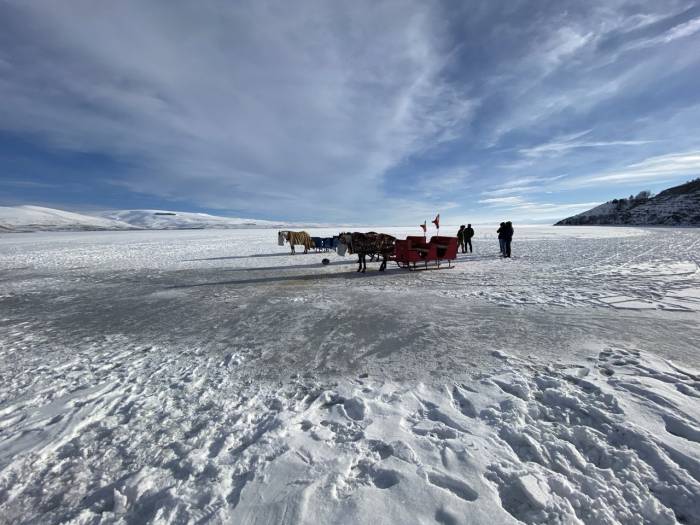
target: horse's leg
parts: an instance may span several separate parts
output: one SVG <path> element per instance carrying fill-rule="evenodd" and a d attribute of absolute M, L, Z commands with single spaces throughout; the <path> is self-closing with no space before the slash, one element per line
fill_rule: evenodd
<path fill-rule="evenodd" d="M 357 272 L 360 272 L 362 268 L 362 258 L 361 254 L 358 253 L 358 267 Z"/>
<path fill-rule="evenodd" d="M 363 266 L 362 273 L 365 273 L 366 271 L 366 253 L 362 258 Z"/>
<path fill-rule="evenodd" d="M 387 257 L 385 254 L 383 257 L 383 260 L 380 266 L 379 271 L 383 271 L 386 269 L 387 263 Z"/>

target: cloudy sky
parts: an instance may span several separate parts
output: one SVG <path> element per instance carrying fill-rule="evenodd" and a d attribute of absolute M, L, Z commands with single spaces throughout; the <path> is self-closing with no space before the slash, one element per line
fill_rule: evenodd
<path fill-rule="evenodd" d="M 647 189 L 654 191 L 700 176 L 700 2 L 666 0 L 542 1 L 326 1 L 200 1 L 0 0 L 0 205 L 39 204 L 71 209 L 161 208 L 270 219 L 412 224 L 438 212 L 452 223 L 507 218 L 521 222 L 547 221 L 573 214 L 610 199 Z"/>

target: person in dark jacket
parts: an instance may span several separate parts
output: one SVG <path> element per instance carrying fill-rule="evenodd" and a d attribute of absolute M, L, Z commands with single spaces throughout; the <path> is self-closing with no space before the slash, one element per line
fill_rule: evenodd
<path fill-rule="evenodd" d="M 510 258 L 511 256 L 511 244 L 514 233 L 514 229 L 512 224 L 509 220 L 505 225 L 505 251 L 504 256 Z"/>
<path fill-rule="evenodd" d="M 471 240 L 473 238 L 475 231 L 469 223 L 464 231 L 464 253 L 466 253 L 468 248 L 468 253 L 473 253 L 472 243 Z"/>
<path fill-rule="evenodd" d="M 461 225 L 457 233 L 458 243 L 458 250 L 462 249 L 461 250 L 463 254 L 465 252 L 465 248 L 464 243 L 465 239 L 464 234 L 465 230 L 465 226 Z"/>
<path fill-rule="evenodd" d="M 501 222 L 499 227 L 497 231 L 499 243 L 500 251 L 502 257 L 505 257 L 505 240 L 506 224 L 503 222 Z"/>

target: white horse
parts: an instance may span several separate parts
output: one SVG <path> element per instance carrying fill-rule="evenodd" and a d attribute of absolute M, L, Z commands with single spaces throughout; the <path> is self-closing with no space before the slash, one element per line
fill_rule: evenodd
<path fill-rule="evenodd" d="M 313 242 L 309 234 L 304 231 L 297 232 L 291 231 L 278 231 L 278 242 L 279 246 L 284 246 L 285 241 L 290 243 L 291 250 L 291 254 L 295 254 L 295 245 L 304 245 L 304 254 L 308 253 L 308 250 L 314 246 Z"/>

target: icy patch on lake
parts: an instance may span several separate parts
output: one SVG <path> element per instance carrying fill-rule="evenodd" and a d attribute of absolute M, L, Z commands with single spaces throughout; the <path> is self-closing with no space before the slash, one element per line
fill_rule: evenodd
<path fill-rule="evenodd" d="M 378 523 L 700 523 L 700 373 L 697 369 L 700 300 L 699 231 L 606 228 L 518 228 L 511 260 L 499 259 L 493 232 L 477 230 L 474 255 L 460 255 L 453 269 L 410 273 L 393 267 L 381 274 L 371 262 L 367 274 L 357 274 L 354 258 L 325 253 L 289 255 L 271 231 L 161 232 L 7 235 L 0 238 L 0 523 L 57 523 Z"/>

